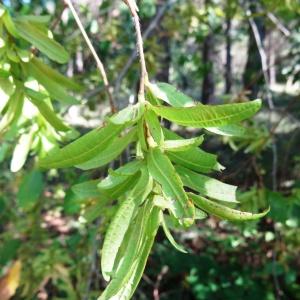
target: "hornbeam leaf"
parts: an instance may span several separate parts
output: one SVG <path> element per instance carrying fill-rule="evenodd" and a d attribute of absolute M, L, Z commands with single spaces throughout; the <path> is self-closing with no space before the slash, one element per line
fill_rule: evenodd
<path fill-rule="evenodd" d="M 47 99 L 48 97 L 44 94 L 40 93 L 26 87 L 25 91 L 26 95 L 27 95 L 29 100 L 35 105 L 43 117 L 47 120 L 49 124 L 59 131 L 69 131 L 71 128 L 66 125 L 56 114 L 52 109 L 52 107 L 47 103 Z"/>
<path fill-rule="evenodd" d="M 197 147 L 196 147 L 180 152 L 166 152 L 167 156 L 171 159 L 171 161 L 178 164 L 193 170 L 199 172 L 207 173 L 213 170 L 219 171 L 225 168 L 217 162 L 217 156 L 206 152 Z M 183 138 L 171 131 L 164 128 L 164 134 L 167 139 L 171 139 L 173 140 L 177 139 L 179 140 L 183 140 Z"/>
<path fill-rule="evenodd" d="M 11 172 L 17 172 L 22 168 L 25 163 L 32 144 L 33 138 L 33 137 L 35 130 L 30 130 L 30 132 L 21 135 L 21 136 L 13 152 L 12 159 L 10 164 L 10 168 Z"/>
<path fill-rule="evenodd" d="M 140 160 L 135 160 L 131 162 L 130 162 L 123 166 L 112 172 L 98 184 L 98 189 L 105 191 L 109 191 L 114 189 L 121 184 L 125 182 L 131 177 L 137 173 L 144 164 L 144 162 Z"/>
<path fill-rule="evenodd" d="M 15 21 L 16 30 L 19 36 L 33 45 L 39 50 L 46 55 L 51 59 L 59 63 L 66 63 L 69 59 L 69 55 L 67 51 L 58 43 L 52 39 L 51 39 L 38 27 L 34 25 L 27 21 L 22 21 L 18 20 L 20 21 Z"/>
<path fill-rule="evenodd" d="M 271 209 L 269 208 L 260 213 L 256 213 L 244 212 L 234 209 L 225 206 L 192 193 L 188 193 L 189 196 L 198 207 L 202 209 L 208 213 L 216 216 L 222 219 L 228 220 L 231 221 L 240 221 L 255 220 L 265 216 L 269 211 Z"/>
<path fill-rule="evenodd" d="M 124 125 L 122 124 L 128 125 L 136 123 L 142 116 L 144 111 L 144 104 L 138 103 L 137 104 L 130 106 L 127 107 L 113 115 L 110 119 L 111 122 L 118 125 Z"/>
<path fill-rule="evenodd" d="M 176 171 L 180 176 L 184 186 L 188 187 L 201 194 L 217 200 L 228 202 L 238 202 L 236 199 L 236 191 L 237 187 L 222 182 L 204 175 L 199 174 L 181 166 L 175 166 Z"/>
<path fill-rule="evenodd" d="M 235 124 L 229 124 L 231 125 L 227 125 L 219 127 L 207 127 L 205 128 L 206 130 L 219 135 L 233 137 L 239 137 L 244 138 L 242 137 L 247 137 L 251 134 L 247 131 L 247 129 L 241 125 Z"/>
<path fill-rule="evenodd" d="M 101 266 L 102 272 L 104 279 L 108 281 L 114 269 L 115 260 L 120 247 L 131 222 L 135 215 L 139 205 L 141 205 L 151 191 L 153 183 L 152 179 L 149 175 L 147 168 L 144 166 L 141 170 L 141 176 L 135 187 L 132 190 L 127 197 L 127 198 L 121 205 L 110 225 L 106 234 L 103 246 L 101 260 Z"/>
<path fill-rule="evenodd" d="M 35 57 L 34 57 L 30 60 L 30 64 L 34 65 L 34 68 L 37 69 L 49 78 L 57 83 L 57 84 L 62 85 L 66 88 L 72 90 L 76 91 L 80 91 L 82 88 L 80 85 L 73 80 L 63 75 L 55 70 L 44 63 L 39 59 Z"/>
<path fill-rule="evenodd" d="M 49 77 L 48 74 L 43 72 L 43 70 L 38 67 L 30 62 L 28 63 L 24 63 L 22 64 L 29 75 L 33 77 L 46 89 L 52 98 L 59 101 L 64 104 L 75 104 L 80 103 L 74 97 L 69 95 L 63 85 L 56 81 L 54 81 L 52 76 Z"/>
<path fill-rule="evenodd" d="M 118 137 L 114 139 L 112 143 L 106 148 L 90 160 L 82 164 L 75 166 L 83 170 L 95 169 L 96 168 L 103 166 L 107 164 L 111 161 L 117 158 L 127 147 L 132 141 L 136 139 L 136 135 L 137 131 L 135 127 L 132 130 L 122 137 Z"/>
<path fill-rule="evenodd" d="M 188 126 L 197 128 L 210 127 L 216 127 L 239 122 L 254 115 L 261 107 L 261 100 L 255 100 L 250 102 L 242 103 L 219 105 L 214 106 L 212 105 L 199 105 L 192 107 L 187 107 L 183 108 L 179 107 L 151 106 L 153 111 L 158 115 L 168 120 L 183 126 Z"/>
<path fill-rule="evenodd" d="M 150 149 L 147 159 L 148 167 L 151 175 L 162 187 L 164 193 L 170 201 L 174 201 L 175 210 L 174 213 L 177 218 L 181 219 L 185 225 L 192 225 L 195 212 L 194 214 L 194 206 L 190 203 L 184 190 L 182 182 L 180 178 L 177 174 L 172 164 L 166 155 L 163 154 L 160 149 L 156 148 L 154 149 Z"/>
<path fill-rule="evenodd" d="M 170 243 L 174 246 L 174 248 L 183 253 L 188 253 L 184 248 L 184 247 L 178 244 L 173 237 L 164 219 L 164 216 L 161 210 L 160 212 L 160 220 L 165 234 Z"/>
<path fill-rule="evenodd" d="M 167 83 L 159 82 L 157 84 L 151 83 L 146 86 L 150 89 L 150 90 L 154 96 L 155 96 L 159 99 L 164 101 L 174 107 L 190 107 L 195 105 L 193 99 L 179 91 L 173 86 Z"/>
<path fill-rule="evenodd" d="M 185 151 L 198 146 L 202 143 L 204 139 L 203 136 L 199 136 L 201 137 L 197 137 L 189 139 L 185 139 L 179 140 L 180 139 L 174 140 L 168 140 L 164 141 L 162 148 L 166 151 L 176 152 Z"/>
<path fill-rule="evenodd" d="M 45 168 L 64 168 L 69 167 L 83 163 L 89 160 L 96 155 L 110 144 L 115 136 L 119 134 L 123 128 L 123 126 L 109 123 L 104 126 L 105 127 L 95 129 L 93 130 L 64 147 L 60 149 L 55 149 L 52 151 L 44 158 L 40 162 L 40 167 Z"/>

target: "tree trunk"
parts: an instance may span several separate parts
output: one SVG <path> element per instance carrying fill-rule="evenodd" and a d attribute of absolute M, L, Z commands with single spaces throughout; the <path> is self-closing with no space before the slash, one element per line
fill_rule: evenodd
<path fill-rule="evenodd" d="M 260 87 L 264 82 L 263 79 L 261 60 L 254 35 L 250 25 L 249 23 L 248 32 L 249 36 L 248 49 L 248 57 L 243 77 L 244 90 L 250 91 L 250 98 L 256 98 Z M 257 27 L 260 37 L 261 41 L 263 42 L 265 38 L 265 27 L 263 17 L 257 16 L 252 18 Z M 252 14 L 254 15 L 258 12 L 256 0 L 249 0 L 249 8 Z"/>

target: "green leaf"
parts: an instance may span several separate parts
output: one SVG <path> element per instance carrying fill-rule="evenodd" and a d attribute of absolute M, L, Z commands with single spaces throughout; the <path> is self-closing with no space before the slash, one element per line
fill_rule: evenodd
<path fill-rule="evenodd" d="M 217 156 L 206 152 L 197 147 L 195 147 L 188 150 L 180 152 L 166 152 L 167 156 L 171 159 L 171 161 L 178 164 L 193 170 L 199 172 L 207 173 L 213 170 L 219 171 L 224 169 L 224 167 L 220 165 L 217 161 Z M 176 140 L 174 139 L 184 140 L 184 139 L 170 130 L 164 129 L 164 134 L 167 139 Z"/>
<path fill-rule="evenodd" d="M 93 222 L 95 220 L 99 217 L 104 215 L 105 213 L 104 208 L 105 210 L 105 207 L 108 203 L 110 199 L 102 196 L 101 198 L 97 199 L 97 201 L 84 209 L 84 211 L 82 215 L 86 222 L 89 223 Z"/>
<path fill-rule="evenodd" d="M 201 220 L 207 218 L 207 214 L 203 211 L 197 208 L 195 208 L 195 220 Z"/>
<path fill-rule="evenodd" d="M 57 84 L 62 85 L 66 88 L 71 90 L 78 91 L 82 90 L 82 86 L 77 83 L 73 80 L 63 75 L 44 63 L 39 59 L 35 57 L 33 57 L 30 62 L 34 67 L 36 69 L 37 69 L 50 79 L 57 83 Z"/>
<path fill-rule="evenodd" d="M 152 206 L 150 206 L 150 210 L 148 210 L 146 214 L 143 214 L 144 218 L 139 218 L 144 221 L 141 225 L 137 221 L 135 228 L 138 232 L 132 229 L 132 234 L 128 240 L 127 247 L 123 255 L 124 259 L 122 261 L 118 271 L 101 296 L 98 300 L 119 299 L 126 300 L 130 300 L 141 278 L 156 235 L 159 225 L 159 209 Z M 142 227 L 142 231 L 138 229 Z"/>
<path fill-rule="evenodd" d="M 69 55 L 63 47 L 55 41 L 47 36 L 41 29 L 30 22 L 26 21 L 19 21 L 21 20 L 15 22 L 16 29 L 19 36 L 30 43 L 47 56 L 54 61 L 61 63 L 66 63 L 69 59 Z"/>
<path fill-rule="evenodd" d="M 1 78 L 0 76 L 0 100 L 1 98 L 0 107 L 0 113 L 1 113 L 7 104 L 11 95 L 13 94 L 15 90 L 15 86 L 10 78 Z"/>
<path fill-rule="evenodd" d="M 194 213 L 194 206 L 190 202 L 183 188 L 183 185 L 180 178 L 177 174 L 172 164 L 166 155 L 164 155 L 158 148 L 150 149 L 147 158 L 147 162 L 149 170 L 151 175 L 162 187 L 164 193 L 170 201 L 174 201 L 175 210 L 174 212 L 175 216 L 181 220 L 184 224 L 189 225 L 193 223 Z"/>
<path fill-rule="evenodd" d="M 153 84 L 153 83 L 149 84 L 148 88 L 149 88 L 153 95 L 174 107 L 187 107 L 194 106 L 195 104 L 192 98 L 184 94 L 168 83 L 158 82 L 157 84 Z"/>
<path fill-rule="evenodd" d="M 179 245 L 175 240 L 172 235 L 164 219 L 164 216 L 162 212 L 160 212 L 160 218 L 163 229 L 166 236 L 169 241 L 173 246 L 174 248 L 183 253 L 188 253 L 183 246 Z"/>
<path fill-rule="evenodd" d="M 151 135 L 156 143 L 160 146 L 163 144 L 164 138 L 163 132 L 161 126 L 161 125 L 156 114 L 152 111 L 151 110 L 147 110 L 145 114 L 145 120 L 150 131 Z"/>
<path fill-rule="evenodd" d="M 51 16 L 49 15 L 21 15 L 16 17 L 16 21 L 27 21 L 31 23 L 44 24 L 48 24 L 50 22 L 51 18 Z"/>
<path fill-rule="evenodd" d="M 183 126 L 187 126 L 199 128 L 208 127 L 216 127 L 239 122 L 254 115 L 261 107 L 261 100 L 255 100 L 250 102 L 242 103 L 219 105 L 214 106 L 212 105 L 199 105 L 192 107 L 187 107 L 183 108 L 177 107 L 152 106 L 153 111 L 158 115 L 168 120 Z"/>
<path fill-rule="evenodd" d="M 89 180 L 72 186 L 72 190 L 80 199 L 93 198 L 98 198 L 103 197 L 103 195 L 99 190 L 97 187 L 99 180 Z"/>
<path fill-rule="evenodd" d="M 219 135 L 233 137 L 248 137 L 249 135 L 249 133 L 246 128 L 240 125 L 236 124 L 229 124 L 231 125 L 227 125 L 219 127 L 207 127 L 205 128 L 206 130 Z"/>
<path fill-rule="evenodd" d="M 178 139 L 172 140 L 168 140 L 164 141 L 163 148 L 165 151 L 178 152 L 185 151 L 193 148 L 198 146 L 202 143 L 204 139 L 203 136 L 199 136 L 201 137 L 197 137 L 189 139 L 181 139 L 183 140 Z"/>
<path fill-rule="evenodd" d="M 117 158 L 127 147 L 130 143 L 136 139 L 136 128 L 134 128 L 122 137 L 119 137 L 115 138 L 111 144 L 101 152 L 99 153 L 94 157 L 90 160 L 82 164 L 75 166 L 83 170 L 86 170 L 98 168 L 107 164 Z"/>
<path fill-rule="evenodd" d="M 119 125 L 115 125 L 111 123 L 107 123 L 104 127 L 95 129 L 84 135 L 68 145 L 60 149 L 55 149 L 48 154 L 45 158 L 40 161 L 40 167 L 45 168 L 64 168 L 69 167 L 83 163 L 89 160 L 97 154 L 104 149 L 111 143 L 113 138 L 120 133 L 124 126 Z"/>
<path fill-rule="evenodd" d="M 118 186 L 126 181 L 140 170 L 141 167 L 143 166 L 144 162 L 140 160 L 134 160 L 121 167 L 116 170 L 113 171 L 105 178 L 98 184 L 98 189 L 103 190 L 107 190 L 107 191 L 115 189 Z"/>
<path fill-rule="evenodd" d="M 3 118 L 1 119 L 0 124 L 0 135 L 4 133 L 13 122 L 18 119 L 21 113 L 23 108 L 24 98 L 23 89 L 20 87 L 18 87 L 10 98 L 8 104 L 8 108 Z"/>
<path fill-rule="evenodd" d="M 64 104 L 78 104 L 79 102 L 74 97 L 69 95 L 64 86 L 60 84 L 60 83 L 53 80 L 53 77 L 50 77 L 45 73 L 38 67 L 30 62 L 28 63 L 24 63 L 22 64 L 29 75 L 35 78 L 48 92 L 52 98 L 59 101 Z"/>
<path fill-rule="evenodd" d="M 231 221 L 240 221 L 255 220 L 260 218 L 264 216 L 269 212 L 270 208 L 269 208 L 264 211 L 260 213 L 256 213 L 244 212 L 230 208 L 210 200 L 204 198 L 200 196 L 190 193 L 188 193 L 189 196 L 194 202 L 197 206 L 205 211 L 222 219 L 228 220 Z"/>
<path fill-rule="evenodd" d="M 44 188 L 44 184 L 42 176 L 42 173 L 36 170 L 35 170 L 28 173 L 26 174 L 23 179 L 20 185 L 19 190 L 17 194 L 17 202 L 20 208 L 27 210 L 30 209 L 36 204 L 42 193 Z"/>
<path fill-rule="evenodd" d="M 47 120 L 49 124 L 59 131 L 69 131 L 71 128 L 66 125 L 55 113 L 50 105 L 48 105 L 47 100 L 48 97 L 44 94 L 40 93 L 26 87 L 25 91 L 26 95 L 30 98 L 28 98 L 37 108 L 43 117 Z"/>
<path fill-rule="evenodd" d="M 113 115 L 110 119 L 111 122 L 118 125 L 130 125 L 136 123 L 142 116 L 144 112 L 145 106 L 144 108 L 144 104 L 138 103 L 137 104 L 130 106 L 129 106 Z"/>
<path fill-rule="evenodd" d="M 22 134 L 13 152 L 12 159 L 10 164 L 10 168 L 11 172 L 18 172 L 24 166 L 33 141 L 33 136 L 35 132 L 35 130 L 30 130 L 30 132 Z"/>
<path fill-rule="evenodd" d="M 106 234 L 102 251 L 101 264 L 102 273 L 105 280 L 109 280 L 112 273 L 114 269 L 114 265 L 117 254 L 124 238 L 127 230 L 129 226 L 137 211 L 139 205 L 141 205 L 151 191 L 152 189 L 152 180 L 150 176 L 146 167 L 141 169 L 141 176 L 135 187 L 132 190 L 127 197 L 127 198 L 121 205 L 113 219 L 110 225 Z"/>
<path fill-rule="evenodd" d="M 13 21 L 8 11 L 7 10 L 3 16 L 3 21 L 5 26 L 7 30 L 13 37 L 18 38 L 19 38 L 19 35 L 14 22 Z"/>
<path fill-rule="evenodd" d="M 222 182 L 204 175 L 199 174 L 181 166 L 175 166 L 176 171 L 180 176 L 184 186 L 188 187 L 204 195 L 217 200 L 228 202 L 237 202 L 236 197 L 236 188 L 238 187 L 223 183 Z"/>

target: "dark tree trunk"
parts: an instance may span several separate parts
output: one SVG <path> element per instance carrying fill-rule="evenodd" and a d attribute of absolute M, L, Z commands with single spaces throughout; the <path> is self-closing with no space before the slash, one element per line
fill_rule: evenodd
<path fill-rule="evenodd" d="M 210 33 L 205 39 L 203 45 L 202 59 L 205 64 L 205 72 L 202 85 L 202 103 L 205 104 L 212 102 L 212 101 L 214 97 L 215 85 L 213 71 L 213 58 L 214 42 L 214 38 L 212 33 Z"/>
<path fill-rule="evenodd" d="M 227 0 L 226 9 L 226 27 L 225 31 L 226 41 L 226 53 L 225 74 L 225 93 L 228 94 L 231 92 L 232 82 L 232 62 L 231 51 L 232 43 L 231 34 L 231 30 L 232 20 L 231 22 L 232 14 L 231 9 L 230 0 Z"/>
<path fill-rule="evenodd" d="M 260 87 L 263 83 L 263 77 L 261 71 L 262 69 L 261 60 L 257 46 L 256 40 L 250 25 L 250 23 L 248 29 L 249 34 L 248 51 L 248 57 L 243 77 L 243 82 L 245 90 L 250 91 L 250 98 L 256 98 Z M 257 16 L 253 18 L 259 33 L 261 41 L 263 42 L 265 38 L 265 26 L 264 22 L 263 17 Z M 257 6 L 259 4 L 257 0 L 249 0 L 249 9 L 254 16 L 258 11 Z"/>

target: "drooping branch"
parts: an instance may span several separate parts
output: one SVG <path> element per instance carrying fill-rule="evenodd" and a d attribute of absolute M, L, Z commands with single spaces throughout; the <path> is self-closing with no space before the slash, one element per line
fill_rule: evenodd
<path fill-rule="evenodd" d="M 106 92 L 108 96 L 111 110 L 112 113 L 116 112 L 116 107 L 113 98 L 109 82 L 106 73 L 104 66 L 100 59 L 87 34 L 77 13 L 73 5 L 71 0 L 65 0 L 65 2 L 68 6 L 80 30 L 97 64 L 97 67 L 102 77 Z"/>
<path fill-rule="evenodd" d="M 148 75 L 146 65 L 143 46 L 143 40 L 142 36 L 140 23 L 138 13 L 138 8 L 135 2 L 135 0 L 123 0 L 127 6 L 128 6 L 133 18 L 133 21 L 136 33 L 137 43 L 137 47 L 139 55 L 140 61 L 141 74 L 140 79 L 140 85 L 138 98 L 140 102 L 146 101 L 145 100 L 145 84 L 148 79 Z"/>

